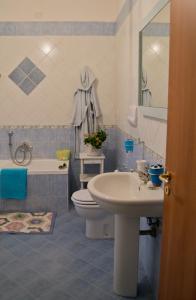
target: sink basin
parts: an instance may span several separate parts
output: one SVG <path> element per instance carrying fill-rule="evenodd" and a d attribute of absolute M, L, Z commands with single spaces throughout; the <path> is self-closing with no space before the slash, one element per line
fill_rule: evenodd
<path fill-rule="evenodd" d="M 111 173 L 104 173 L 94 177 L 88 184 L 88 189 L 90 193 L 94 200 L 107 210 L 115 214 L 124 214 L 135 217 L 138 216 L 145 216 L 158 217 L 162 216 L 163 198 L 163 192 L 162 188 L 158 188 L 154 190 L 149 189 L 146 185 L 141 182 L 137 173 L 125 172 L 113 172 Z"/>
<path fill-rule="evenodd" d="M 139 247 L 140 217 L 144 216 L 153 217 L 158 217 L 162 216 L 163 198 L 163 191 L 161 187 L 151 191 L 145 184 L 141 182 L 137 173 L 125 172 L 114 172 L 112 173 L 105 173 L 95 176 L 88 184 L 88 189 L 93 199 L 102 207 L 115 215 L 115 232 L 114 255 L 114 278 L 113 280 L 114 292 L 122 296 L 135 297 L 137 296 L 138 266 Z"/>

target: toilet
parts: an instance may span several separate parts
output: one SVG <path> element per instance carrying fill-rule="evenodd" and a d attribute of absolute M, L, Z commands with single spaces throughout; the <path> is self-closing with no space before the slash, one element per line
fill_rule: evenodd
<path fill-rule="evenodd" d="M 114 216 L 105 211 L 93 200 L 88 190 L 89 189 L 82 189 L 73 193 L 71 199 L 73 202 L 76 210 L 79 216 L 84 217 L 86 220 L 86 237 L 92 239 L 109 239 L 114 237 Z"/>

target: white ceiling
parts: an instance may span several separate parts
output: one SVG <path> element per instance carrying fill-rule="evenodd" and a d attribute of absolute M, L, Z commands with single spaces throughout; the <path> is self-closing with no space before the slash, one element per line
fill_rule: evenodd
<path fill-rule="evenodd" d="M 0 0 L 0 21 L 103 21 L 108 22 L 115 21 L 120 10 L 125 0 L 16 0 Z"/>

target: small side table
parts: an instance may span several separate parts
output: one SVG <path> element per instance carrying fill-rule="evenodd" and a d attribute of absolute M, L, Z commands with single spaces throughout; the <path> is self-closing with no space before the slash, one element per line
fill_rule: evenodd
<path fill-rule="evenodd" d="M 85 153 L 81 153 L 79 154 L 80 162 L 80 175 L 81 189 L 85 188 L 84 187 L 84 184 L 89 182 L 91 178 L 92 178 L 95 176 L 104 172 L 104 165 L 105 155 L 93 156 L 88 155 Z M 98 174 L 90 173 L 85 173 L 85 165 L 91 165 L 89 164 L 94 165 L 99 165 L 99 172 Z"/>

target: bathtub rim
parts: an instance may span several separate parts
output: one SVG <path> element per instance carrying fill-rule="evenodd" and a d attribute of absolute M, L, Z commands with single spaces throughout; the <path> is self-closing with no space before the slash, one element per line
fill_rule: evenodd
<path fill-rule="evenodd" d="M 28 175 L 68 175 L 69 171 L 69 160 L 64 161 L 60 161 L 56 159 L 33 159 L 29 166 L 24 167 L 15 165 L 14 165 L 12 161 L 10 160 L 0 160 L 0 170 L 4 168 L 27 168 L 28 170 Z M 46 168 L 40 168 L 40 169 L 35 167 L 34 164 L 37 163 L 41 165 L 41 164 L 43 161 L 47 162 L 51 165 L 43 166 Z M 58 166 L 64 164 L 62 163 L 66 163 L 66 168 L 64 169 L 59 169 Z"/>

